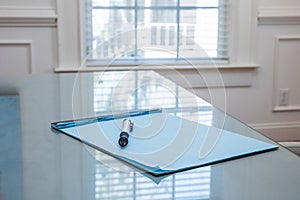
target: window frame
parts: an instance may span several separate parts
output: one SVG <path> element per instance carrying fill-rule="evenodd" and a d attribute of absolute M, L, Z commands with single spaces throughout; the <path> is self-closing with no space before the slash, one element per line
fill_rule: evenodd
<path fill-rule="evenodd" d="M 140 48 L 138 40 L 139 33 L 138 12 L 141 11 L 146 11 L 153 12 L 162 10 L 164 11 L 168 10 L 173 11 L 176 16 L 174 24 L 175 31 L 174 37 L 175 35 L 174 45 L 176 49 L 173 53 L 176 54 L 175 58 L 140 58 L 136 55 L 132 57 L 118 58 L 117 62 L 113 61 L 109 65 L 123 65 L 127 63 L 131 65 L 137 65 L 151 63 L 163 63 L 161 64 L 175 63 L 180 64 L 189 62 L 196 63 L 210 63 L 208 62 L 228 63 L 228 59 L 229 49 L 228 45 L 229 41 L 223 38 L 228 38 L 228 26 L 230 25 L 230 21 L 228 22 L 224 21 L 224 13 L 231 12 L 227 10 L 230 5 L 230 0 L 224 0 L 226 1 L 215 5 L 200 6 L 194 5 L 179 5 L 182 3 L 178 0 L 172 5 L 139 5 L 137 0 L 133 1 L 133 5 L 119 6 L 114 5 L 112 6 L 106 6 L 92 5 L 92 0 L 90 0 L 85 3 L 85 19 L 84 24 L 86 29 L 84 37 L 86 41 L 85 55 L 89 56 L 94 51 L 93 46 L 94 39 L 93 30 L 93 11 L 102 10 L 112 11 L 117 10 L 129 10 L 133 12 L 134 16 L 132 17 L 135 39 L 134 37 L 135 48 L 134 53 L 136 54 Z M 193 10 L 197 12 L 201 9 L 210 10 L 217 10 L 218 14 L 217 16 L 218 20 L 217 23 L 218 25 L 216 39 L 216 46 L 214 50 L 216 54 L 214 57 L 207 55 L 199 57 L 182 57 L 181 53 L 184 51 L 182 47 L 188 46 L 192 45 L 188 41 L 181 42 L 181 38 L 187 37 L 189 36 L 180 35 L 183 29 L 181 19 L 184 12 Z M 114 58 L 98 58 L 92 59 L 87 59 L 87 63 L 98 63 L 98 65 L 102 65 L 108 61 L 116 59 Z M 148 22 L 151 27 L 151 32 L 155 23 Z M 193 45 L 199 46 L 194 50 L 201 48 L 198 44 L 193 41 Z M 225 50 L 221 49 L 224 45 L 226 46 Z M 158 43 L 157 47 L 162 48 Z M 155 30 L 160 30 L 158 26 Z M 141 46 L 142 50 L 145 47 Z M 162 27 L 166 28 L 164 24 Z M 167 31 L 169 29 L 163 29 Z M 203 50 L 207 52 L 207 49 Z M 188 48 L 193 48 L 192 46 Z M 150 44 L 149 48 L 151 48 Z"/>
<path fill-rule="evenodd" d="M 181 71 L 192 70 L 203 70 L 216 69 L 225 70 L 228 72 L 232 71 L 234 76 L 237 70 L 246 72 L 250 71 L 251 75 L 259 66 L 255 53 L 256 44 L 252 41 L 256 41 L 257 15 L 258 9 L 257 0 L 230 0 L 232 9 L 232 20 L 230 29 L 229 52 L 229 58 L 228 62 L 216 62 L 212 64 L 211 62 L 194 62 L 192 66 L 185 63 L 166 63 L 162 66 L 152 66 L 148 64 L 138 63 L 86 63 L 84 49 L 86 45 L 84 36 L 85 30 L 84 17 L 85 19 L 84 8 L 84 0 L 57 0 L 57 37 L 58 43 L 57 47 L 58 53 L 58 63 L 54 70 L 55 73 L 76 72 L 87 72 L 113 70 L 130 70 L 134 69 L 163 71 L 167 69 L 163 67 L 167 65 L 171 68 Z"/>

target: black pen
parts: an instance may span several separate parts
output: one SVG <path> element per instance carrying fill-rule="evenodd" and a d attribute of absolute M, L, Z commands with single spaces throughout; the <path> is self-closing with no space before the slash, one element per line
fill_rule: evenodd
<path fill-rule="evenodd" d="M 121 147 L 125 147 L 128 143 L 129 136 L 129 132 L 131 132 L 133 128 L 133 123 L 129 118 L 128 120 L 127 118 L 123 120 L 123 124 L 121 134 L 120 132 L 120 137 L 118 142 Z"/>

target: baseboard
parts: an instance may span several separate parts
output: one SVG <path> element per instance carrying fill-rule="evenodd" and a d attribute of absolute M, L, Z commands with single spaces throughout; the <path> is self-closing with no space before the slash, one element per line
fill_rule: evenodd
<path fill-rule="evenodd" d="M 294 122 L 285 122 L 269 123 L 249 124 L 249 126 L 265 135 L 273 140 L 278 142 L 283 141 L 300 141 L 300 122 L 296 121 Z"/>
<path fill-rule="evenodd" d="M 291 151 L 300 156 L 300 141 L 295 141 L 297 142 L 279 142 L 279 144 L 287 148 Z"/>
<path fill-rule="evenodd" d="M 300 148 L 300 141 L 290 141 L 292 142 L 288 141 L 286 142 L 280 142 L 278 143 L 285 147 L 290 148 Z"/>

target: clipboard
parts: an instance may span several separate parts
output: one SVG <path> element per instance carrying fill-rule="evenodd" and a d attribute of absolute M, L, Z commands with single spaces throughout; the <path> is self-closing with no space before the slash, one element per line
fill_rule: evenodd
<path fill-rule="evenodd" d="M 57 122 L 51 123 L 52 130 L 57 133 L 62 133 L 121 161 L 125 164 L 141 173 L 157 183 L 158 183 L 164 178 L 172 174 L 231 160 L 266 152 L 277 149 L 277 145 L 269 143 L 218 128 L 197 123 L 165 112 L 161 109 L 156 109 L 152 110 L 144 110 L 114 115 L 109 115 L 92 118 Z M 134 123 L 134 127 L 130 135 L 128 145 L 124 148 L 119 146 L 118 141 L 122 124 L 122 121 L 126 118 L 130 118 Z M 210 134 L 214 134 L 219 137 L 206 137 Z M 214 141 L 208 141 L 208 138 L 215 138 Z"/>

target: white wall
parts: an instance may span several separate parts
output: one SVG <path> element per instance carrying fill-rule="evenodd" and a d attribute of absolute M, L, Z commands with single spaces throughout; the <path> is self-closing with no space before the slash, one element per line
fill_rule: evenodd
<path fill-rule="evenodd" d="M 226 89 L 226 99 L 221 95 L 219 102 L 217 97 L 214 103 L 234 116 L 276 139 L 283 140 L 287 138 L 300 138 L 300 93 L 298 89 L 300 69 L 298 55 L 300 51 L 300 0 L 258 0 L 253 2 L 254 8 L 250 19 L 245 22 L 236 21 L 236 24 L 254 25 L 252 34 L 254 41 L 248 41 L 253 49 L 254 54 L 247 61 L 249 65 L 258 64 L 260 68 L 248 68 L 249 73 L 244 69 L 240 71 L 233 71 L 241 69 L 222 70 L 221 74 L 229 83 Z M 80 29 L 76 24 L 66 23 L 66 19 L 74 18 L 78 21 L 79 15 L 78 2 L 82 1 L 38 0 L 5 0 L 0 2 L 0 74 L 22 74 L 53 73 L 55 69 L 65 66 L 78 67 L 80 52 L 80 48 L 78 44 Z M 289 88 L 289 102 L 287 106 L 278 106 L 278 90 Z M 195 78 L 194 83 L 198 86 L 193 88 L 195 93 L 209 100 L 208 90 L 199 88 Z M 178 70 L 189 78 L 192 73 L 188 70 Z M 165 71 L 160 72 L 177 81 L 178 77 L 171 75 Z M 72 6 L 67 10 L 63 2 L 69 2 Z M 77 45 L 69 51 L 64 51 L 73 43 Z M 214 88 L 210 90 L 218 94 L 218 89 Z M 238 38 L 246 37 L 243 32 Z M 233 84 L 229 82 L 233 80 L 239 84 Z M 239 58 L 234 59 L 239 62 Z"/>
<path fill-rule="evenodd" d="M 300 84 L 300 61 L 299 57 L 300 53 L 300 1 L 294 0 L 283 1 L 263 0 L 258 0 L 258 14 L 257 35 L 256 46 L 256 57 L 257 61 L 261 66 L 254 75 L 254 79 L 252 87 L 248 88 L 237 88 L 227 90 L 228 98 L 228 109 L 231 114 L 248 123 L 259 130 L 278 140 L 300 139 L 300 92 L 299 88 Z M 278 101 L 279 97 L 279 90 L 282 88 L 289 88 L 289 101 L 287 106 L 280 106 Z"/>

